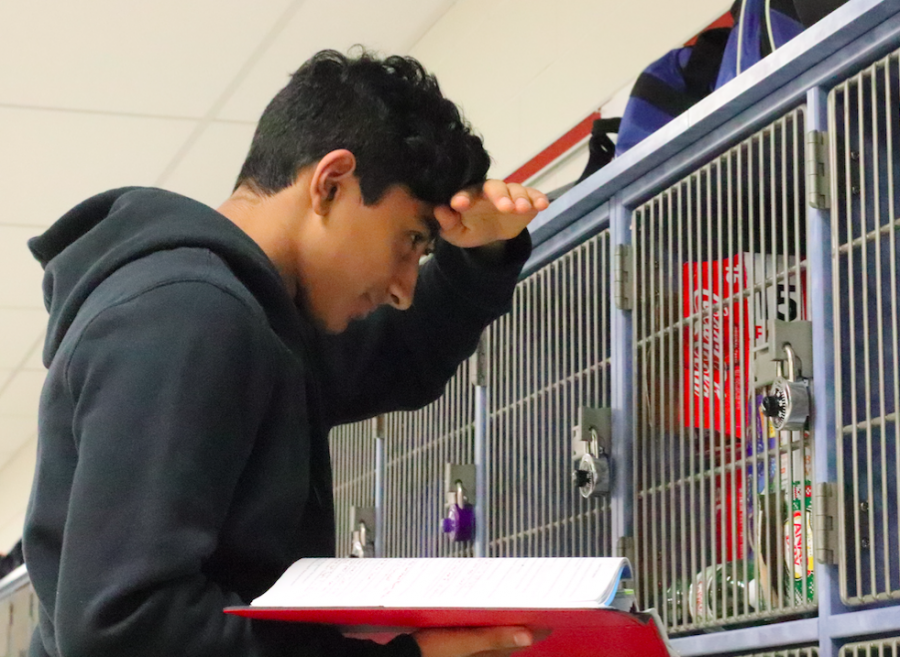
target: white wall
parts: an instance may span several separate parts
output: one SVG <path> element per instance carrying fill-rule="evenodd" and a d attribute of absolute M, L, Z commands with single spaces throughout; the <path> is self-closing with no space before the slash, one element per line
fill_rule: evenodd
<path fill-rule="evenodd" d="M 409 52 L 436 74 L 446 95 L 462 106 L 466 116 L 481 133 L 494 160 L 491 176 L 506 177 L 615 95 L 626 83 L 636 78 L 643 68 L 669 50 L 682 44 L 730 9 L 731 0 L 459 0 Z"/>
<path fill-rule="evenodd" d="M 36 437 L 32 437 L 0 468 L 0 506 L 0 554 L 6 554 L 21 536 L 27 504 L 30 493 L 32 477 L 35 468 L 37 444 Z"/>

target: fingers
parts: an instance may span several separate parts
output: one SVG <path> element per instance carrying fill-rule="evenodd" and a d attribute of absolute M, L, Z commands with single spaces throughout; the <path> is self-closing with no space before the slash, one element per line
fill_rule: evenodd
<path fill-rule="evenodd" d="M 524 188 L 526 189 L 533 208 L 539 211 L 546 210 L 549 206 L 549 200 L 544 193 L 532 188 Z"/>
<path fill-rule="evenodd" d="M 515 183 L 509 183 L 499 180 L 489 180 L 484 184 L 483 191 L 484 196 L 490 200 L 500 212 L 507 213 L 515 212 L 522 214 L 545 209 L 549 204 L 545 195 L 538 190 Z"/>
<path fill-rule="evenodd" d="M 528 629 L 521 627 L 489 627 L 487 628 L 421 630 L 413 635 L 419 646 L 423 657 L 465 657 L 482 653 L 498 653 L 505 654 L 532 645 L 533 635 Z"/>
<path fill-rule="evenodd" d="M 470 248 L 511 239 L 518 235 L 538 213 L 549 205 L 546 196 L 539 191 L 516 183 L 509 183 L 499 180 L 487 180 L 480 189 L 472 188 L 458 191 L 451 199 L 449 206 L 440 206 L 435 209 L 435 217 L 441 225 L 441 237 L 457 247 Z"/>
<path fill-rule="evenodd" d="M 450 202 L 450 207 L 457 212 L 464 212 L 469 209 L 474 201 L 474 195 L 472 191 L 466 190 L 462 190 L 454 195 Z"/>

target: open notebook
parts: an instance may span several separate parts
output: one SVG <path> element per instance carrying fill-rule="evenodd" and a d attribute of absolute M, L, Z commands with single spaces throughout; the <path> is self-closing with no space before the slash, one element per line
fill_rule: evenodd
<path fill-rule="evenodd" d="M 426 558 L 422 559 L 304 559 L 294 563 L 274 585 L 248 607 L 231 607 L 226 612 L 254 618 L 337 625 L 348 634 L 386 640 L 398 633 L 429 627 L 466 627 L 516 625 L 553 630 L 550 637 L 517 654 L 533 656 L 559 654 L 570 656 L 667 657 L 671 653 L 665 634 L 654 614 L 633 612 L 634 597 L 627 587 L 632 574 L 627 560 L 616 558 Z"/>

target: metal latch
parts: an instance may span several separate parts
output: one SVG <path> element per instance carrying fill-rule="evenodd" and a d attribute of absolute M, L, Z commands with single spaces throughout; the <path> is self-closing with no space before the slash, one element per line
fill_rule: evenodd
<path fill-rule="evenodd" d="M 773 384 L 780 376 L 781 362 L 786 360 L 785 344 L 791 346 L 795 359 L 800 361 L 795 363 L 795 369 L 798 375 L 801 370 L 809 373 L 813 372 L 812 322 L 805 320 L 784 321 L 777 319 L 770 319 L 767 324 L 768 341 L 754 348 L 755 374 L 755 387 L 759 388 Z"/>
<path fill-rule="evenodd" d="M 351 506 L 351 520 L 352 544 L 350 556 L 357 558 L 370 558 L 375 556 L 375 507 L 365 507 Z"/>
<path fill-rule="evenodd" d="M 573 473 L 573 483 L 584 498 L 599 497 L 609 494 L 611 489 L 611 468 L 610 461 L 611 439 L 611 408 L 602 408 L 580 407 L 579 412 L 579 423 L 573 428 L 572 445 L 572 457 L 576 467 Z"/>
<path fill-rule="evenodd" d="M 473 540 L 476 529 L 475 524 L 474 506 L 476 502 L 476 468 L 474 464 L 452 464 L 448 463 L 445 467 L 446 512 L 442 522 L 442 530 L 453 542 L 464 542 Z"/>
<path fill-rule="evenodd" d="M 815 510 L 814 522 L 815 542 L 815 560 L 821 564 L 837 564 L 837 529 L 836 525 L 837 511 L 836 485 L 832 483 L 820 483 L 816 485 L 813 503 Z"/>
<path fill-rule="evenodd" d="M 810 207 L 816 209 L 828 209 L 830 205 L 830 199 L 828 142 L 827 133 L 823 131 L 809 131 L 806 136 L 806 162 L 808 201 Z"/>
<path fill-rule="evenodd" d="M 615 246 L 614 257 L 614 300 L 616 307 L 622 310 L 631 310 L 633 306 L 632 284 L 633 260 L 633 254 L 631 245 L 627 244 L 619 244 Z"/>

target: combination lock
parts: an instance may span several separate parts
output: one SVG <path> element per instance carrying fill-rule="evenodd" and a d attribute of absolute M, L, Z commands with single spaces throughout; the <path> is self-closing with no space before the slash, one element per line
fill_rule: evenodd
<path fill-rule="evenodd" d="M 762 399 L 762 410 L 767 417 L 771 418 L 773 427 L 778 431 L 797 431 L 805 429 L 810 412 L 810 397 L 808 384 L 804 381 L 797 381 L 795 375 L 795 362 L 796 357 L 790 345 L 785 345 L 784 349 L 787 356 L 788 368 L 788 378 L 778 377 L 774 383 L 771 394 Z"/>

